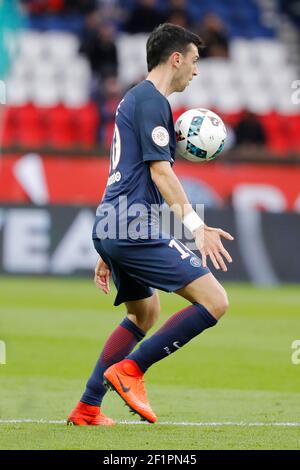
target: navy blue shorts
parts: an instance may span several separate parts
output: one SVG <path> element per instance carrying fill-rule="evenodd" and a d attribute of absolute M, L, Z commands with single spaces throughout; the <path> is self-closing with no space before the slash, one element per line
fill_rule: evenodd
<path fill-rule="evenodd" d="M 173 237 L 156 239 L 140 239 L 136 240 L 128 239 L 103 239 L 105 240 L 94 239 L 94 245 L 96 250 L 109 267 L 112 273 L 112 277 L 117 289 L 117 295 L 114 304 L 116 306 L 124 302 L 143 299 L 152 296 L 155 288 L 168 292 L 173 292 L 185 286 L 194 280 L 210 272 L 208 268 L 203 268 L 201 260 L 182 243 Z"/>

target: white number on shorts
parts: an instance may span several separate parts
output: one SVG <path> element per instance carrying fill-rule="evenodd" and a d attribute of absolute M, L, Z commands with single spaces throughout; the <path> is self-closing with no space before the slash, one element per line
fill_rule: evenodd
<path fill-rule="evenodd" d="M 175 247 L 179 252 L 181 255 L 181 259 L 185 259 L 190 256 L 190 253 L 186 252 L 179 244 L 176 240 L 172 239 L 169 244 L 169 245 L 171 248 Z"/>

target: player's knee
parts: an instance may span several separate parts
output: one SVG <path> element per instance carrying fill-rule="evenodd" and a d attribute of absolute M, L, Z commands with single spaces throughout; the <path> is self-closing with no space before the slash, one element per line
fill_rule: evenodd
<path fill-rule="evenodd" d="M 158 295 L 154 296 L 153 301 L 149 307 L 148 306 L 148 310 L 147 315 L 145 320 L 147 321 L 147 331 L 151 329 L 152 328 L 159 318 L 160 312 L 160 301 Z"/>
<path fill-rule="evenodd" d="M 147 311 L 147 314 L 142 317 L 135 316 L 135 322 L 138 327 L 145 333 L 146 333 L 151 329 L 158 319 L 159 317 L 159 313 L 160 313 L 159 309 L 153 308 L 152 308 Z M 128 314 L 129 318 L 131 317 L 131 314 Z"/>
<path fill-rule="evenodd" d="M 160 313 L 160 303 L 158 295 L 155 295 L 147 306 L 144 306 L 143 310 L 134 312 L 132 311 L 127 311 L 128 316 L 143 332 L 147 333 L 153 326 L 157 321 L 159 317 Z"/>
<path fill-rule="evenodd" d="M 218 292 L 218 295 L 214 296 L 214 299 L 212 300 L 210 312 L 216 319 L 220 319 L 226 312 L 229 306 L 228 296 L 227 295 L 226 291 L 223 289 Z"/>
<path fill-rule="evenodd" d="M 159 305 L 155 305 L 153 306 L 152 306 L 148 313 L 147 320 L 147 331 L 151 329 L 157 321 L 159 317 L 160 313 L 160 307 Z"/>
<path fill-rule="evenodd" d="M 206 308 L 217 320 L 221 318 L 225 313 L 228 309 L 229 303 L 226 291 L 222 286 L 218 286 L 218 288 L 211 291 L 204 298 L 203 297 L 199 303 L 202 303 Z"/>

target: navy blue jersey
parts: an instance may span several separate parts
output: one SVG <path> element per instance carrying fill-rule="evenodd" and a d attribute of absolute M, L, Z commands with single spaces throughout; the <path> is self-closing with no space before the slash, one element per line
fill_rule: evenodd
<path fill-rule="evenodd" d="M 122 218 L 122 209 L 119 198 L 126 196 L 128 208 L 133 204 L 143 204 L 150 213 L 150 205 L 162 205 L 163 199 L 151 177 L 149 166 L 149 161 L 168 161 L 173 164 L 175 157 L 176 138 L 171 110 L 168 100 L 159 92 L 151 81 L 145 80 L 129 90 L 118 106 L 116 114 L 114 134 L 111 147 L 109 176 L 106 190 L 100 205 L 97 210 L 98 219 L 102 217 L 107 206 L 111 205 L 119 212 L 117 217 Z M 130 223 L 130 218 L 126 217 Z"/>
<path fill-rule="evenodd" d="M 153 287 L 169 292 L 175 291 L 209 272 L 209 268 L 203 268 L 201 260 L 186 246 L 168 234 L 161 233 L 159 229 L 159 214 L 153 213 L 153 207 L 159 207 L 163 201 L 162 197 L 152 179 L 149 166 L 150 161 L 168 161 L 172 165 L 175 158 L 175 146 L 176 140 L 171 110 L 167 100 L 150 81 L 145 80 L 128 92 L 117 109 L 114 135 L 111 150 L 109 179 L 104 196 L 98 209 L 93 231 L 94 246 L 99 254 L 109 267 L 117 290 L 115 305 L 128 301 L 142 299 L 153 295 Z M 138 205 L 138 211 L 146 211 L 141 215 L 129 210 Z M 141 226 L 147 229 L 140 231 Z M 126 199 L 124 206 L 122 197 Z M 152 227 L 159 230 L 153 232 Z M 121 232 L 125 226 L 125 232 Z"/>

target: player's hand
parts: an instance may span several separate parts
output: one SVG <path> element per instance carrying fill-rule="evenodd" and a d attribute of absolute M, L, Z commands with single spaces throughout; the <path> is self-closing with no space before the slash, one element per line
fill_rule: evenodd
<path fill-rule="evenodd" d="M 110 288 L 109 281 L 111 274 L 110 270 L 107 264 L 103 261 L 101 257 L 99 257 L 95 268 L 95 272 L 94 281 L 97 287 L 101 289 L 105 294 L 109 294 Z"/>
<path fill-rule="evenodd" d="M 214 228 L 206 226 L 201 227 L 194 232 L 195 237 L 196 245 L 200 252 L 202 256 L 202 263 L 203 267 L 207 267 L 207 257 L 209 257 L 214 266 L 218 271 L 220 268 L 225 272 L 227 271 L 227 267 L 225 263 L 225 260 L 230 263 L 232 262 L 232 258 L 228 252 L 224 247 L 222 243 L 221 238 L 222 237 L 228 240 L 234 240 L 233 236 L 219 228 Z"/>

